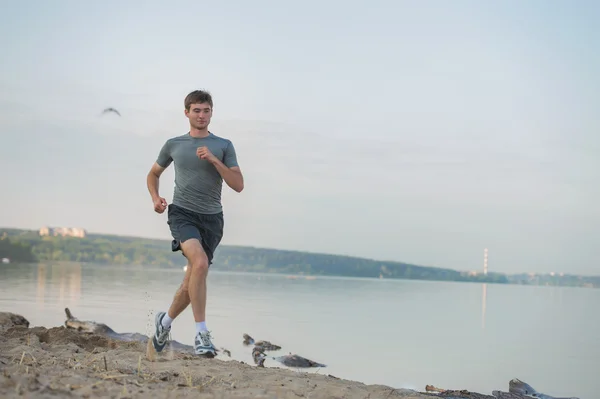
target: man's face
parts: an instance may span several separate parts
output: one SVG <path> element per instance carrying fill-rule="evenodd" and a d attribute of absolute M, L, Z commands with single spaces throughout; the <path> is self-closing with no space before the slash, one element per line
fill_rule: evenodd
<path fill-rule="evenodd" d="M 210 123 L 211 118 L 212 114 L 212 110 L 209 103 L 200 103 L 198 104 L 191 104 L 189 111 L 185 109 L 185 116 L 189 119 L 191 127 L 198 129 L 205 129 Z"/>

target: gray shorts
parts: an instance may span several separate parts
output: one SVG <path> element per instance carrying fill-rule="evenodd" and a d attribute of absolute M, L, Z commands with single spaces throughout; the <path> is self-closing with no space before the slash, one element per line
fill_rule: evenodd
<path fill-rule="evenodd" d="M 171 247 L 173 253 L 181 249 L 181 244 L 189 239 L 195 238 L 199 240 L 209 260 L 211 266 L 215 251 L 223 236 L 224 220 L 222 212 L 215 214 L 201 214 L 173 204 L 168 204 L 168 219 L 167 224 L 169 225 L 173 239 Z"/>

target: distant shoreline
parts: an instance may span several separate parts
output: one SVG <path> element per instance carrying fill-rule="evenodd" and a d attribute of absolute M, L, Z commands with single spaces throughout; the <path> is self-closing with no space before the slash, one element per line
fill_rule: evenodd
<path fill-rule="evenodd" d="M 214 262 L 221 271 L 276 274 L 295 276 L 319 276 L 437 281 L 472 282 L 477 283 L 594 288 L 600 288 L 600 276 L 583 276 L 560 274 L 507 274 L 494 272 L 466 271 L 349 256 L 288 250 L 282 250 L 256 247 L 223 245 L 216 252 Z M 50 235 L 41 236 L 39 232 L 34 230 L 12 229 L 0 228 L 0 258 L 11 258 L 10 252 L 16 255 L 11 259 L 11 263 L 72 262 L 124 266 L 149 266 L 173 268 L 182 268 L 185 264 L 185 258 L 179 253 L 169 251 L 170 241 L 165 240 L 127 236 L 96 234 L 87 234 L 83 237 L 56 236 Z M 45 228 L 46 235 L 49 229 Z"/>
<path fill-rule="evenodd" d="M 375 277 L 367 277 L 343 275 L 315 275 L 293 274 L 282 272 L 247 271 L 227 269 L 222 269 L 216 263 L 212 272 L 220 273 L 273 276 L 285 278 L 286 277 L 293 280 L 311 280 L 325 278 L 366 279 L 364 280 L 409 281 L 421 282 L 444 283 L 490 284 L 531 287 L 554 288 L 600 288 L 600 287 L 588 287 L 572 285 L 550 285 L 513 283 L 509 282 L 505 283 L 465 281 L 443 280 L 431 280 L 417 279 L 395 278 L 380 279 Z M 182 269 L 183 265 L 165 267 L 156 265 L 142 264 L 113 264 L 109 265 L 100 263 L 90 262 L 64 261 L 37 261 L 35 262 L 15 262 L 12 264 L 22 264 L 35 265 L 48 264 L 52 265 L 57 264 L 74 265 L 76 264 L 98 266 L 99 267 L 106 266 L 119 268 L 120 267 L 166 269 L 176 271 Z"/>

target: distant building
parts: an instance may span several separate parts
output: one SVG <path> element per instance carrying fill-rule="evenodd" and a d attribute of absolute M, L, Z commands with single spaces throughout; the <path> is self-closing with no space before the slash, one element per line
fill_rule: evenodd
<path fill-rule="evenodd" d="M 39 236 L 54 236 L 71 237 L 75 237 L 82 238 L 86 237 L 86 230 L 81 228 L 65 227 L 51 227 L 43 226 L 39 231 Z"/>

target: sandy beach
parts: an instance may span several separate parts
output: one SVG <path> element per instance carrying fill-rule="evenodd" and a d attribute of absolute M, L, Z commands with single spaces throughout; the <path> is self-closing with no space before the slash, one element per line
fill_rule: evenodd
<path fill-rule="evenodd" d="M 412 399 L 433 397 L 415 391 L 378 385 L 366 385 L 360 382 L 341 379 L 327 374 L 325 370 L 305 372 L 270 366 L 262 367 L 233 360 L 223 360 L 219 358 L 207 359 L 173 351 L 148 356 L 147 345 L 139 342 L 123 342 L 100 335 L 84 333 L 62 326 L 50 328 L 31 326 L 24 316 L 0 311 L 0 396 L 8 398 L 26 397 L 39 398 L 62 396 L 92 398 L 144 398 L 151 397 L 170 398 L 187 397 L 210 398 L 405 398 Z"/>
<path fill-rule="evenodd" d="M 194 356 L 192 347 L 173 341 L 160 353 L 156 353 L 146 336 L 135 333 L 131 335 L 115 333 L 105 324 L 91 320 L 79 320 L 66 309 L 67 318 L 64 326 L 48 328 L 41 326 L 32 326 L 24 316 L 8 312 L 0 312 L 0 398 L 43 398 L 58 397 L 109 398 L 145 398 L 149 397 L 170 398 L 188 397 L 205 398 L 343 398 L 351 399 L 378 398 L 430 399 L 435 398 L 458 399 L 529 399 L 533 397 L 553 398 L 536 391 L 518 379 L 511 379 L 512 393 L 502 389 L 483 394 L 464 390 L 445 390 L 429 385 L 418 391 L 381 385 L 371 385 L 344 379 L 328 374 L 324 366 L 306 367 L 307 362 L 314 366 L 310 359 L 284 355 L 286 367 L 278 367 L 279 361 L 262 352 L 266 357 L 254 358 L 253 365 L 232 359 L 226 348 L 221 348 L 216 358 Z M 261 343 L 253 342 L 248 349 L 256 353 L 257 348 L 268 348 L 268 340 Z"/>

